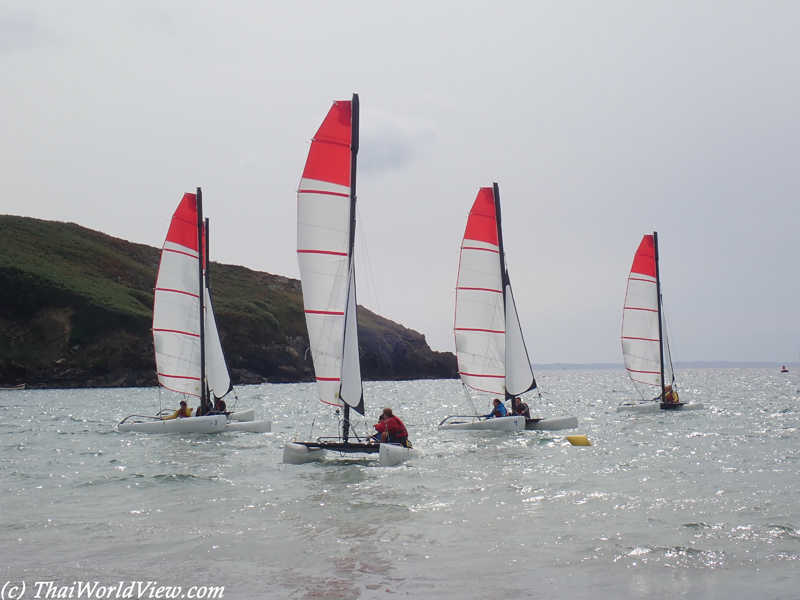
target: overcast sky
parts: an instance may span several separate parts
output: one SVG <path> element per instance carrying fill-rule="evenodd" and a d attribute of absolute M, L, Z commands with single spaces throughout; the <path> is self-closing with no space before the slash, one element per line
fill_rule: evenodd
<path fill-rule="evenodd" d="M 213 260 L 298 278 L 295 250 L 296 192 L 310 140 L 333 101 L 359 93 L 362 105 L 357 253 L 360 303 L 425 335 L 434 350 L 453 350 L 453 310 L 458 251 L 469 209 L 480 186 L 500 184 L 507 260 L 532 362 L 621 362 L 620 323 L 627 276 L 642 235 L 658 230 L 664 295 L 676 360 L 797 361 L 800 348 L 800 250 L 797 244 L 800 206 L 800 2 L 572 2 L 432 1 L 374 2 L 36 1 L 0 1 L 0 212 L 75 223 L 122 238 L 161 247 L 171 215 L 184 192 L 203 187 L 205 213 L 211 220 Z"/>

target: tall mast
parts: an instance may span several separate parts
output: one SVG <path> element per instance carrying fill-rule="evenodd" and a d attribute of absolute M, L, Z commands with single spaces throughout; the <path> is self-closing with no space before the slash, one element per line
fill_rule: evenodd
<path fill-rule="evenodd" d="M 658 243 L 657 232 L 653 232 L 653 237 L 655 261 L 656 278 L 657 300 L 658 327 L 659 337 L 660 369 L 661 391 L 661 396 L 660 401 L 664 402 L 665 394 L 664 367 L 664 347 L 662 325 L 662 306 L 660 286 L 659 259 Z"/>
<path fill-rule="evenodd" d="M 196 193 L 197 213 L 198 249 L 199 294 L 198 296 L 200 321 L 200 362 L 201 366 L 200 389 L 200 399 L 201 407 L 205 407 L 207 401 L 206 384 L 205 347 L 204 289 L 205 285 L 204 276 L 204 246 L 202 202 L 202 192 L 199 186 Z"/>
<path fill-rule="evenodd" d="M 504 245 L 502 232 L 501 209 L 500 205 L 499 188 L 498 184 L 494 181 L 493 186 L 493 191 L 496 221 L 497 227 L 498 243 L 500 263 L 501 279 L 503 303 L 503 314 L 505 319 L 506 314 L 507 298 L 507 289 L 510 282 L 505 261 Z M 505 388 L 505 401 L 513 397 Z M 514 408 L 512 405 L 512 412 L 514 412 Z"/>
<path fill-rule="evenodd" d="M 348 253 L 349 259 L 349 273 L 353 270 L 356 218 L 356 192 L 357 156 L 359 145 L 359 99 L 358 94 L 353 94 L 351 108 L 351 128 L 350 195 L 350 224 Z M 344 400 L 344 415 L 342 425 L 342 441 L 346 443 L 349 437 L 350 419 L 350 405 Z M 345 319 L 357 319 L 357 314 L 348 314 Z M 348 286 L 348 294 L 354 294 L 355 290 L 353 286 Z"/>

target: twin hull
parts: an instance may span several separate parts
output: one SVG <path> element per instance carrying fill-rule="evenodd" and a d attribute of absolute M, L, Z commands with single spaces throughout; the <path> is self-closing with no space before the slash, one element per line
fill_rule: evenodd
<path fill-rule="evenodd" d="M 439 425 L 438 430 L 478 430 L 501 431 L 548 430 L 574 429 L 578 427 L 578 418 L 570 416 L 541 419 L 526 419 L 520 415 L 510 416 L 482 420 L 477 416 L 468 421 L 446 421 Z"/>
<path fill-rule="evenodd" d="M 306 445 L 296 443 L 288 442 L 284 445 L 283 460 L 283 464 L 304 464 L 309 462 L 320 461 L 324 459 L 326 454 L 326 449 L 310 449 Z M 412 448 L 408 448 L 393 444 L 382 444 L 379 444 L 378 453 L 380 466 L 394 466 L 412 458 L 419 456 L 418 452 Z"/>
<path fill-rule="evenodd" d="M 675 406 L 671 406 L 662 409 L 661 403 L 653 401 L 619 405 L 616 409 L 617 412 L 640 411 L 655 411 L 660 410 L 677 411 L 700 410 L 704 408 L 703 403 L 686 403 Z"/>

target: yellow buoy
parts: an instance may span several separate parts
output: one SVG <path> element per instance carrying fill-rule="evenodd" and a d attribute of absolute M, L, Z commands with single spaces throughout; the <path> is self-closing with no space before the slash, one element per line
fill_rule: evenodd
<path fill-rule="evenodd" d="M 586 435 L 568 435 L 567 440 L 574 446 L 592 446 L 592 444 Z"/>

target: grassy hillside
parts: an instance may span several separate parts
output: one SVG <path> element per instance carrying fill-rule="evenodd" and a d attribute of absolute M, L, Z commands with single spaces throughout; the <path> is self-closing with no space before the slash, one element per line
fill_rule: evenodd
<path fill-rule="evenodd" d="M 57 387 L 156 385 L 151 333 L 152 301 L 161 249 L 122 240 L 72 224 L 0 215 L 0 386 L 21 383 Z M 297 280 L 212 262 L 210 273 L 215 311 L 223 346 L 234 383 L 309 381 L 313 378 L 310 361 L 305 357 L 308 346 L 300 284 Z M 359 313 L 362 371 L 366 379 L 402 379 L 455 377 L 456 368 L 454 355 L 431 351 L 422 335 L 363 309 Z"/>

